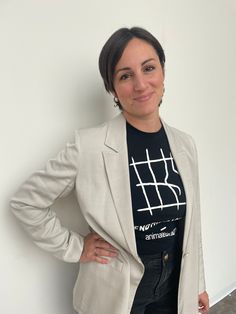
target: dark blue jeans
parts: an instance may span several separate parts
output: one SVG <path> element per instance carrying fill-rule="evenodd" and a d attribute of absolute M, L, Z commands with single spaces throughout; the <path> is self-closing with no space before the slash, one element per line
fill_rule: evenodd
<path fill-rule="evenodd" d="M 153 255 L 140 256 L 141 259 L 145 267 L 145 271 L 142 279 L 138 287 L 131 310 L 131 314 L 177 314 L 177 308 L 178 288 L 180 264 L 180 253 L 176 250 L 167 250 L 160 253 Z"/>

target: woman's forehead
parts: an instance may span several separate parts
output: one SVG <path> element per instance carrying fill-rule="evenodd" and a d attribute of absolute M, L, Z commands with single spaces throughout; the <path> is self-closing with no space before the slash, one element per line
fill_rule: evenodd
<path fill-rule="evenodd" d="M 134 38 L 129 41 L 129 42 L 125 48 L 119 60 L 116 65 L 116 69 L 118 70 L 118 68 L 123 67 L 121 68 L 129 67 L 135 64 L 139 64 L 141 65 L 148 60 L 152 60 L 159 61 L 159 58 L 156 51 L 152 45 L 142 39 Z"/>

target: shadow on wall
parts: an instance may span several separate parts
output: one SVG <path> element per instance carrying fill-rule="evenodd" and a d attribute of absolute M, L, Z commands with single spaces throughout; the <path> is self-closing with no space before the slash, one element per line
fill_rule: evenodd
<path fill-rule="evenodd" d="M 79 229 L 80 234 L 85 235 L 89 232 L 88 226 L 86 222 L 81 213 L 79 205 L 73 192 L 70 195 L 64 198 L 60 199 L 52 206 L 52 210 L 54 210 L 55 211 L 63 226 L 67 227 L 70 230 L 77 232 L 78 232 Z"/>
<path fill-rule="evenodd" d="M 78 120 L 78 124 L 79 128 L 92 127 L 104 122 L 110 119 L 114 116 L 120 113 L 119 108 L 114 106 L 113 97 L 112 95 L 107 93 L 103 85 L 102 79 L 98 80 L 94 80 L 87 83 L 87 87 L 85 91 L 84 91 L 82 95 L 80 90 L 75 89 L 75 93 L 73 97 L 74 99 L 74 106 L 73 111 Z M 88 86 L 92 86 L 89 90 Z M 83 99 L 83 103 L 81 103 L 81 99 Z"/>

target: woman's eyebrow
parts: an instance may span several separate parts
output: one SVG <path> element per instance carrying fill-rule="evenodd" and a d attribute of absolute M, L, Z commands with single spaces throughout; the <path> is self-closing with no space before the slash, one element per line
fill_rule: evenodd
<path fill-rule="evenodd" d="M 125 71 L 130 70 L 132 69 L 129 67 L 125 67 L 118 69 L 115 73 L 115 75 L 121 71 Z M 154 58 L 150 58 L 146 60 L 141 63 L 142 66 L 151 61 L 155 61 L 155 59 Z"/>
<path fill-rule="evenodd" d="M 142 66 L 151 61 L 155 61 L 155 59 L 153 58 L 152 58 L 145 60 L 142 64 Z"/>

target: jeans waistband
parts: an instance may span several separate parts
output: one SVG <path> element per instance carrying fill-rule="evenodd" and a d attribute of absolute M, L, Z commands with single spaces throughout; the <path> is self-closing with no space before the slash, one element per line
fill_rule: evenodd
<path fill-rule="evenodd" d="M 181 253 L 179 248 L 173 247 L 175 248 L 170 248 L 160 252 L 158 252 L 154 254 L 141 255 L 139 256 L 143 263 L 148 262 L 151 260 L 155 260 L 159 259 L 160 260 L 168 256 L 168 258 L 175 259 L 179 259 Z"/>

